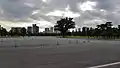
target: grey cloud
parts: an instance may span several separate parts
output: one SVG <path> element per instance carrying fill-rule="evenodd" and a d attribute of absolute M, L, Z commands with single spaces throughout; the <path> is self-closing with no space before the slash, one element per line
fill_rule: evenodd
<path fill-rule="evenodd" d="M 42 3 L 38 0 L 34 1 L 35 0 L 28 0 L 30 1 L 24 0 L 0 0 L 0 7 L 3 9 L 4 13 L 2 17 L 3 18 L 6 20 L 14 20 L 12 21 L 16 20 L 20 21 L 18 20 L 24 21 L 24 19 L 26 19 L 31 15 L 32 11 L 39 9 L 38 5 L 41 6 L 38 4 Z M 33 7 L 30 7 L 24 4 L 25 3 L 30 3 L 36 6 Z"/>
<path fill-rule="evenodd" d="M 89 0 L 91 1 L 95 1 L 97 3 L 96 8 L 96 9 L 100 10 L 98 9 L 103 9 L 107 11 L 111 12 L 117 9 L 118 6 L 120 6 L 119 3 L 120 5 L 120 0 Z"/>
<path fill-rule="evenodd" d="M 120 18 L 119 20 L 120 17 L 119 12 L 116 11 L 120 8 L 118 8 L 120 5 L 119 6 L 120 2 L 119 0 L 96 0 L 97 4 L 98 3 L 96 7 L 97 10 L 103 9 L 107 11 L 106 15 L 101 14 L 104 12 L 100 13 L 97 13 L 100 14 L 100 18 L 103 18 L 107 20 L 108 21 L 112 21 L 114 25 L 115 24 L 120 24 Z M 112 13 L 115 12 L 117 13 Z M 94 12 L 93 14 L 95 14 Z M 98 16 L 99 15 L 97 15 L 97 16 Z"/>
<path fill-rule="evenodd" d="M 78 2 L 82 3 L 87 1 L 89 0 L 51 0 L 50 4 L 48 5 L 51 7 L 55 9 L 62 9 L 66 8 L 67 5 L 69 5 L 71 9 L 71 11 L 75 12 L 79 12 L 79 10 L 77 6 L 77 3 L 80 3 Z"/>
<path fill-rule="evenodd" d="M 101 23 L 105 23 L 107 21 L 112 21 L 114 25 L 116 25 L 120 24 L 120 18 L 119 20 L 120 16 L 119 11 L 120 1 L 118 0 L 89 0 L 91 1 L 95 1 L 97 3 L 95 7 L 93 8 L 96 10 L 90 11 L 89 10 L 84 12 L 79 12 L 81 13 L 81 17 L 75 21 L 79 24 L 77 25 L 81 26 L 85 24 L 83 23 L 88 23 L 89 26 L 91 26 L 97 23 L 97 24 Z M 100 11 L 100 10 L 104 10 L 105 11 Z M 99 20 L 100 21 L 95 21 L 95 20 Z M 91 24 L 92 23 L 94 24 Z"/>
<path fill-rule="evenodd" d="M 110 11 L 115 9 L 115 2 L 112 1 L 114 0 L 97 0 L 97 6 L 95 6 L 99 9 L 104 9 Z"/>
<path fill-rule="evenodd" d="M 45 16 L 45 14 L 54 10 L 64 10 L 68 4 L 70 6 L 70 10 L 73 12 L 81 13 L 80 14 L 81 16 L 80 17 L 75 19 L 76 22 L 78 26 L 80 26 L 84 24 L 84 23 L 90 21 L 88 22 L 92 22 L 94 25 L 94 22 L 93 21 L 98 19 L 102 21 L 103 20 L 109 21 L 113 21 L 114 24 L 120 24 L 120 18 L 119 20 L 120 15 L 118 14 L 119 12 L 120 11 L 116 8 L 119 8 L 120 1 L 118 0 L 50 0 L 50 2 L 48 3 L 44 3 L 40 0 L 0 0 L 0 9 L 3 10 L 3 15 L 1 12 L 0 15 L 0 20 L 4 20 L 17 21 L 27 21 L 25 22 L 29 21 L 28 18 L 32 18 L 37 20 L 41 19 L 39 20 L 45 20 L 53 23 L 54 21 L 54 23 L 59 19 L 59 17 L 47 16 Z M 95 1 L 97 3 L 95 7 L 93 8 L 96 10 L 84 11 L 84 12 L 79 10 L 77 7 L 77 3 L 82 3 L 87 1 Z M 34 15 L 32 15 L 32 12 L 36 10 L 39 10 L 40 12 Z M 99 11 L 101 10 L 101 9 L 107 11 L 105 12 Z M 28 5 L 25 5 L 26 2 Z M 30 6 L 29 5 L 32 5 L 32 7 Z M 115 12 L 117 13 L 112 13 Z"/>

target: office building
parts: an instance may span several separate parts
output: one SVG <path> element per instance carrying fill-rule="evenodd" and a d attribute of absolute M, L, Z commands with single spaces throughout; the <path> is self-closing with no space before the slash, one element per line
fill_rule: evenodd
<path fill-rule="evenodd" d="M 82 33 L 83 32 L 89 31 L 89 28 L 87 27 L 83 27 L 82 29 Z"/>
<path fill-rule="evenodd" d="M 49 28 L 45 28 L 45 33 L 49 33 L 50 29 L 49 31 Z"/>
<path fill-rule="evenodd" d="M 50 27 L 50 32 L 53 33 L 54 33 L 54 27 Z"/>
<path fill-rule="evenodd" d="M 38 34 L 39 32 L 39 27 L 35 24 L 33 24 L 32 27 L 32 33 L 34 34 Z"/>
<path fill-rule="evenodd" d="M 27 33 L 34 34 L 38 34 L 39 32 L 39 27 L 35 24 L 33 24 L 31 28 L 31 26 L 27 27 Z"/>
<path fill-rule="evenodd" d="M 31 35 L 32 31 L 32 27 L 28 26 L 30 27 L 27 27 L 27 33 L 30 33 Z"/>

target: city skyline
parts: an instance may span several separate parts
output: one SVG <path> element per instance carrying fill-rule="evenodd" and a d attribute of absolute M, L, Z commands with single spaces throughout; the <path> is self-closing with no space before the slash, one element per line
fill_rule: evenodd
<path fill-rule="evenodd" d="M 62 17 L 66 16 L 69 17 L 73 17 L 75 21 L 77 26 L 79 27 L 86 26 L 90 26 L 94 27 L 99 24 L 103 23 L 107 21 L 112 21 L 114 25 L 118 25 L 120 23 L 119 16 L 120 18 L 119 11 L 119 5 L 120 1 L 118 0 L 104 0 L 106 1 L 98 0 L 59 0 L 61 1 L 57 0 L 10 0 L 12 1 L 6 0 L 1 0 L 0 3 L 0 25 L 1 25 L 7 29 L 7 30 L 14 26 L 19 27 L 23 26 L 27 28 L 26 23 L 28 26 L 34 23 L 38 25 L 41 29 L 52 26 L 56 23 L 57 19 L 58 20 Z"/>
<path fill-rule="evenodd" d="M 78 30 L 76 31 L 82 30 L 80 31 L 84 30 L 81 28 L 96 28 L 96 25 L 95 27 L 87 26 L 77 27 L 77 25 L 74 29 L 70 29 L 70 32 L 74 31 Z M 26 27 L 23 26 L 21 27 L 18 26 L 10 27 L 10 29 L 8 30 L 4 27 L 1 25 L 0 26 L 1 27 L 2 27 L 6 29 L 8 32 L 9 31 L 13 28 L 24 28 L 28 29 L 28 27 L 32 27 L 31 28 L 34 26 L 32 25 L 36 23 L 34 23 Z M 41 30 L 40 26 L 39 26 L 36 24 L 39 28 L 39 32 L 45 32 L 45 29 L 47 28 L 49 33 L 50 30 L 52 30 L 50 29 L 55 27 L 53 26 L 51 26 L 43 28 Z M 112 27 L 116 27 L 117 28 L 119 24 L 115 26 L 114 24 Z M 105 23 L 105 22 L 104 21 L 104 23 Z"/>

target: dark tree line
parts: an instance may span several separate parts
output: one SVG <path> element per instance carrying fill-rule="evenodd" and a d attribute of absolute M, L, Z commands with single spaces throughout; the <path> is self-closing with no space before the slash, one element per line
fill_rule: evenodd
<path fill-rule="evenodd" d="M 67 31 L 72 28 L 75 28 L 75 22 L 71 20 L 73 20 L 73 18 L 69 18 L 67 17 L 65 18 L 60 19 L 62 20 L 57 21 L 56 25 L 54 26 L 55 28 L 55 30 L 57 30 L 61 32 L 61 34 L 63 37 L 66 36 L 70 35 L 71 37 L 71 35 L 74 36 L 88 36 L 89 39 L 89 37 L 100 38 L 104 38 L 108 39 L 113 38 L 120 38 L 120 25 L 117 26 L 119 27 L 113 27 L 113 26 L 112 22 L 107 22 L 104 24 L 96 25 L 96 28 L 92 28 L 91 26 L 91 28 L 87 27 L 83 27 L 83 28 L 82 32 L 81 30 L 76 31 L 78 30 L 71 32 Z"/>
<path fill-rule="evenodd" d="M 8 33 L 8 36 L 26 36 L 27 35 L 26 28 L 22 27 L 24 28 L 21 28 L 21 30 L 17 30 L 17 29 L 13 31 L 11 29 Z"/>
<path fill-rule="evenodd" d="M 7 36 L 8 34 L 7 30 L 5 28 L 1 27 L 0 30 L 0 36 Z"/>
<path fill-rule="evenodd" d="M 96 26 L 96 28 L 90 28 L 86 31 L 82 31 L 72 32 L 71 36 L 72 35 L 77 36 L 85 36 L 99 38 L 107 38 L 105 39 L 110 38 L 120 38 L 120 25 L 117 26 L 119 27 L 111 27 L 113 26 L 112 22 L 106 22 L 105 24 L 101 24 Z"/>

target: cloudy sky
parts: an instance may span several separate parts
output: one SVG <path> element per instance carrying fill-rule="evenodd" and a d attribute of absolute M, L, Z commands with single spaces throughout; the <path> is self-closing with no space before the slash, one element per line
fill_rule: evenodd
<path fill-rule="evenodd" d="M 0 24 L 4 27 L 9 30 L 11 26 L 12 27 L 24 27 L 31 26 L 31 24 L 36 23 L 39 27 L 40 25 L 40 29 L 42 29 L 46 27 L 50 27 L 54 25 L 58 19 L 59 20 L 62 17 L 73 17 L 76 23 L 77 27 L 87 26 L 91 26 L 94 27 L 98 24 L 105 23 L 107 21 L 112 21 L 114 25 L 116 25 L 120 24 L 120 5 L 120 0 L 0 0 Z"/>

